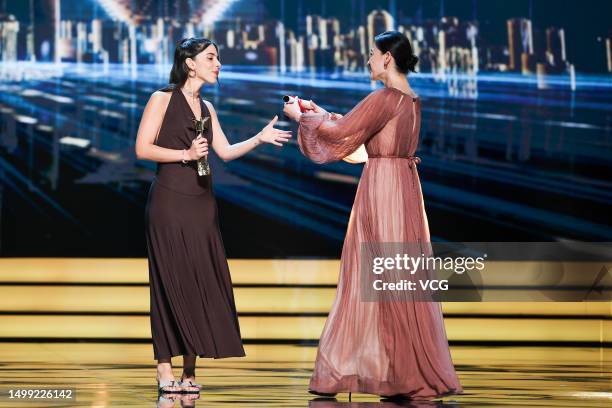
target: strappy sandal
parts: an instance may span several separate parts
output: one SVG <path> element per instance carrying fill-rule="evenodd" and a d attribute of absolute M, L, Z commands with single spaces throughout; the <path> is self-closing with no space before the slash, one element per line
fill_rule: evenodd
<path fill-rule="evenodd" d="M 182 392 L 187 393 L 199 393 L 202 388 L 202 385 L 195 383 L 190 380 L 183 380 L 183 378 L 182 377 L 178 384 L 179 384 L 180 387 L 194 387 L 198 389 L 196 390 L 187 390 L 183 389 Z"/>
<path fill-rule="evenodd" d="M 172 394 L 179 393 L 182 391 L 180 389 L 176 390 L 163 389 L 166 387 L 181 387 L 180 383 L 175 380 L 161 381 L 161 383 L 158 379 L 157 384 L 158 388 L 158 392 L 159 394 L 166 393 Z"/>

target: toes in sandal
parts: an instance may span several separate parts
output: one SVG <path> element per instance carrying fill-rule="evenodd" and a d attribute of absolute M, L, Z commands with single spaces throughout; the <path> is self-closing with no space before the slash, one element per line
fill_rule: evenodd
<path fill-rule="evenodd" d="M 199 393 L 202 387 L 202 385 L 195 383 L 190 380 L 181 380 L 178 385 L 182 387 L 197 388 L 197 390 L 187 390 L 183 389 L 183 392 L 188 393 Z"/>
<path fill-rule="evenodd" d="M 165 389 L 165 387 L 180 387 L 180 383 L 179 383 L 175 380 L 170 380 L 166 381 L 159 381 L 157 382 L 158 386 L 158 391 L 160 394 L 163 393 L 176 393 L 180 392 L 180 388 L 179 390 L 173 390 Z"/>

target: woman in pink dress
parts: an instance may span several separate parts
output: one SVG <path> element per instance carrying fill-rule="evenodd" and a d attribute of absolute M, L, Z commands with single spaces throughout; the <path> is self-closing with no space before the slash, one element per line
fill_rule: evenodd
<path fill-rule="evenodd" d="M 327 163 L 340 160 L 363 161 L 356 156 L 362 155 L 366 161 L 355 198 L 343 247 L 337 294 L 321 336 L 309 392 L 317 395 L 332 396 L 340 392 L 360 392 L 395 398 L 426 399 L 463 392 L 452 362 L 440 304 L 434 301 L 360 302 L 361 268 L 360 247 L 362 243 L 419 243 L 431 255 L 430 235 L 417 168 L 420 159 L 415 156 L 420 128 L 421 100 L 409 86 L 406 74 L 414 69 L 418 59 L 413 53 L 409 40 L 398 31 L 389 31 L 375 37 L 375 47 L 371 49 L 368 64 L 372 80 L 381 80 L 385 87 L 372 92 L 344 116 L 328 112 L 312 103 L 313 110 L 301 113 L 295 102 L 286 104 L 284 110 L 287 116 L 299 122 L 299 146 L 304 155 L 318 163 Z"/>

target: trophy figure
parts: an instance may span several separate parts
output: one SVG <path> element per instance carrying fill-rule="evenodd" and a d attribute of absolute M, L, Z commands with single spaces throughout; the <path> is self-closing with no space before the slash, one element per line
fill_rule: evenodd
<path fill-rule="evenodd" d="M 197 160 L 197 170 L 199 176 L 206 176 L 211 174 L 210 166 L 207 159 L 207 155 Z M 196 138 L 202 135 L 202 134 L 206 128 L 206 123 L 209 121 L 210 117 L 206 117 L 198 120 L 193 118 Z"/>

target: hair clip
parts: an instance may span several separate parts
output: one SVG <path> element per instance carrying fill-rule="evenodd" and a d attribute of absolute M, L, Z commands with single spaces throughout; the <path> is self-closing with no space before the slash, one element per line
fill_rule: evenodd
<path fill-rule="evenodd" d="M 193 38 L 182 39 L 179 45 L 182 48 L 186 48 L 190 46 L 193 41 Z"/>

